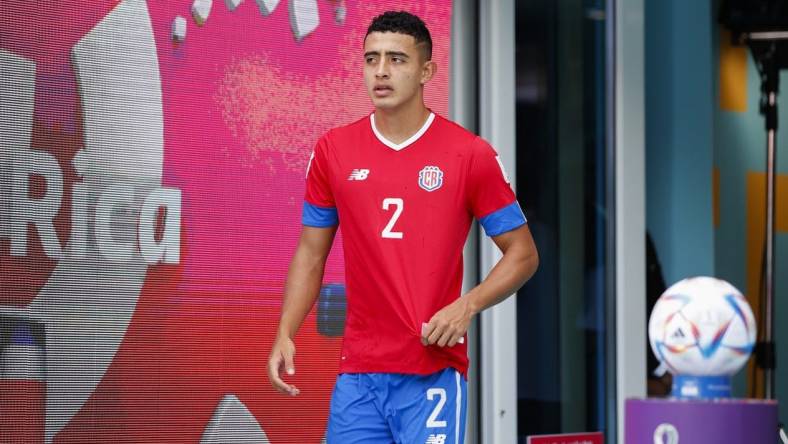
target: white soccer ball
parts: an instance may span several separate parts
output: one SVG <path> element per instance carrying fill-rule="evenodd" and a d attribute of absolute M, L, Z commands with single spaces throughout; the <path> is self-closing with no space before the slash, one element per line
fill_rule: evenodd
<path fill-rule="evenodd" d="M 751 308 L 741 293 L 726 281 L 709 277 L 695 277 L 680 281 L 666 290 L 655 305 L 649 321 L 649 339 L 654 354 L 672 374 L 694 376 L 721 376 L 734 374 L 745 364 L 750 355 L 756 340 L 756 324 Z"/>

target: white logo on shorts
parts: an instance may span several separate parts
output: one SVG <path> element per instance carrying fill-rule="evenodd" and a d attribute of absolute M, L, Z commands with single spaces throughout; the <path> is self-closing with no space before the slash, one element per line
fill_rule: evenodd
<path fill-rule="evenodd" d="M 426 444 L 445 444 L 446 440 L 446 434 L 430 434 L 427 439 L 425 443 Z"/>

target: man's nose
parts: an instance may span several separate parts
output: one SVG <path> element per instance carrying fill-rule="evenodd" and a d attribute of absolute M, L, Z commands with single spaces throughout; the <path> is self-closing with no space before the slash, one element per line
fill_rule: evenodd
<path fill-rule="evenodd" d="M 388 69 L 388 64 L 384 61 L 386 60 L 381 60 L 378 64 L 375 73 L 376 77 L 381 78 L 386 78 L 389 76 Z"/>

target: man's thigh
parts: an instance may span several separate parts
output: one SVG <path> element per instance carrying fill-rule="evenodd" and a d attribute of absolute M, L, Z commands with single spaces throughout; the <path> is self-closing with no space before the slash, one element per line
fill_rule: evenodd
<path fill-rule="evenodd" d="M 392 390 L 390 406 L 394 408 L 393 415 L 389 417 L 393 434 L 397 443 L 406 444 L 464 444 L 464 437 L 466 416 L 467 382 L 455 369 L 446 369 L 431 375 L 425 376 L 403 376 L 403 381 L 396 390 Z"/>
<path fill-rule="evenodd" d="M 338 377 L 332 396 L 326 437 L 328 444 L 390 444 L 394 442 L 389 428 L 389 424 L 381 413 L 379 403 L 367 384 L 363 383 L 359 374 L 343 374 Z"/>

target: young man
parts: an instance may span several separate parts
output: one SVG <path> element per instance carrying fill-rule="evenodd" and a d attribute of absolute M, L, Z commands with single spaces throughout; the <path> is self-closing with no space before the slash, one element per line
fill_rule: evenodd
<path fill-rule="evenodd" d="M 373 113 L 352 124 L 331 130 L 318 141 L 307 171 L 302 233 L 288 274 L 282 316 L 269 361 L 269 378 L 276 389 L 296 397 L 300 390 L 283 380 L 283 372 L 295 374 L 293 337 L 318 296 L 326 259 L 339 223 L 343 230 L 346 273 L 347 315 L 338 379 L 332 396 L 327 435 L 328 444 L 375 443 L 463 443 L 468 359 L 464 335 L 474 315 L 514 293 L 535 271 L 538 261 L 531 234 L 495 151 L 484 140 L 430 111 L 423 102 L 423 87 L 435 74 L 429 31 L 419 18 L 406 12 L 387 12 L 374 19 L 364 40 L 364 81 L 375 109 Z M 474 216 L 503 252 L 503 256 L 483 282 L 461 297 L 463 247 Z"/>

